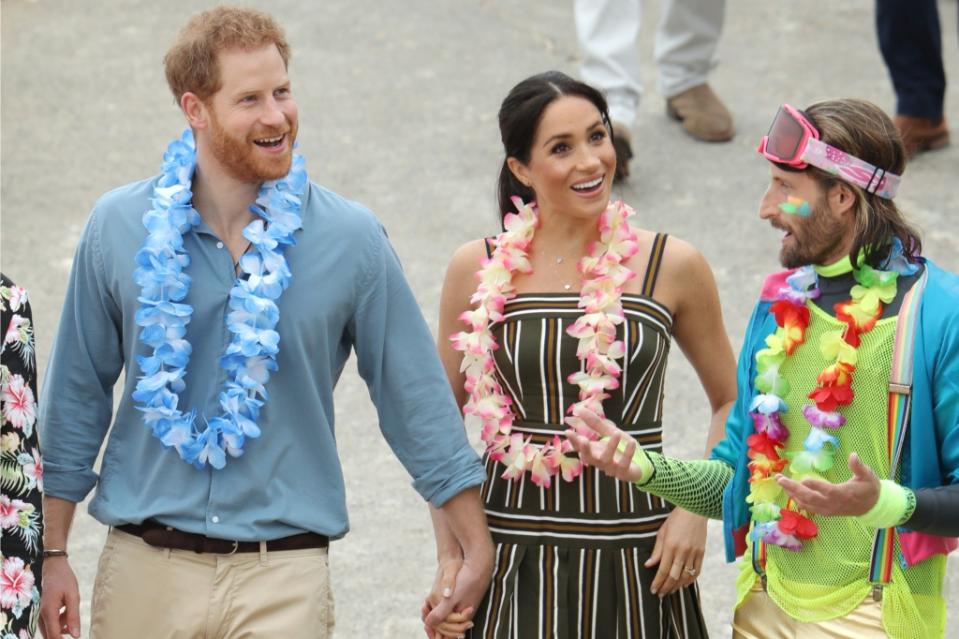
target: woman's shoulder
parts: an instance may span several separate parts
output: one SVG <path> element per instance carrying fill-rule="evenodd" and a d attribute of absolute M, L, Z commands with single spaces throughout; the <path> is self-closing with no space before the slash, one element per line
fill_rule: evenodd
<path fill-rule="evenodd" d="M 448 263 L 445 280 L 445 286 L 454 288 L 458 290 L 475 289 L 476 283 L 475 275 L 482 266 L 483 261 L 488 257 L 486 238 L 470 240 L 457 248 L 453 253 Z"/>
<path fill-rule="evenodd" d="M 663 255 L 663 269 L 675 269 L 700 268 L 706 265 L 706 260 L 702 253 L 691 243 L 683 239 L 673 235 L 669 235 L 668 240 L 665 244 Z"/>
<path fill-rule="evenodd" d="M 491 238 L 478 238 L 467 242 L 458 247 L 453 253 L 449 261 L 448 270 L 452 272 L 456 272 L 467 271 L 471 274 L 476 272 L 482 265 L 482 261 L 489 256 L 488 240 Z"/>
<path fill-rule="evenodd" d="M 476 273 L 481 268 L 483 260 L 487 257 L 486 239 L 475 239 L 462 245 L 456 249 L 449 260 L 443 290 L 444 307 L 460 310 L 469 307 L 469 300 L 476 287 Z"/>
<path fill-rule="evenodd" d="M 701 294 L 703 286 L 715 286 L 711 270 L 704 256 L 693 244 L 676 236 L 645 229 L 636 229 L 639 248 L 637 254 L 631 259 L 633 269 L 640 277 L 636 278 L 638 286 L 645 286 L 651 277 L 655 278 L 649 284 L 653 289 L 653 297 L 665 304 L 674 312 L 679 311 L 689 301 L 690 297 Z M 646 272 L 655 269 L 653 275 Z"/>
<path fill-rule="evenodd" d="M 655 262 L 659 263 L 659 278 L 668 277 L 672 275 L 688 275 L 690 269 L 699 270 L 709 267 L 704 256 L 694 245 L 687 241 L 674 235 L 647 229 L 635 229 L 637 237 L 639 248 L 632 261 L 642 274 L 648 266 Z"/>

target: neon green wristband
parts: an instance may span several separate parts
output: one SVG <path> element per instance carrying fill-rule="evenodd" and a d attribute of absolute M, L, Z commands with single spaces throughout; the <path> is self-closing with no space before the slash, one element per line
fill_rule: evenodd
<path fill-rule="evenodd" d="M 902 486 L 891 480 L 882 480 L 878 499 L 871 509 L 857 518 L 865 525 L 872 528 L 889 528 L 899 525 L 906 518 L 909 502 L 908 493 L 909 489 Z"/>

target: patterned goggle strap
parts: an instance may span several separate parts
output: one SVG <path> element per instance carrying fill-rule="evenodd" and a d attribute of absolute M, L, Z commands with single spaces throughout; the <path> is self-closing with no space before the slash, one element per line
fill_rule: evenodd
<path fill-rule="evenodd" d="M 801 160 L 815 166 L 882 198 L 891 199 L 895 196 L 901 180 L 901 176 L 891 173 L 814 138 L 808 138 Z"/>

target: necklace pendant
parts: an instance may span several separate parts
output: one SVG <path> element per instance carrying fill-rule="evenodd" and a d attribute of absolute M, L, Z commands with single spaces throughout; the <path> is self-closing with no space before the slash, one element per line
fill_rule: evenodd
<path fill-rule="evenodd" d="M 569 290 L 571 289 L 572 285 L 570 284 L 564 284 L 564 289 L 568 291 Z"/>
<path fill-rule="evenodd" d="M 559 264 L 560 264 L 563 262 L 564 258 L 562 257 L 557 257 L 556 259 L 556 263 Z"/>

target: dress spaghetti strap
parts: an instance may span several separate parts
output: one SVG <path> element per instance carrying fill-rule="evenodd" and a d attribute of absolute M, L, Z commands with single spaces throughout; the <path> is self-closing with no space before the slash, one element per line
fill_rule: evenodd
<path fill-rule="evenodd" d="M 664 252 L 668 234 L 662 233 L 657 233 L 654 239 L 642 286 L 642 295 L 652 297 L 654 291 Z"/>

